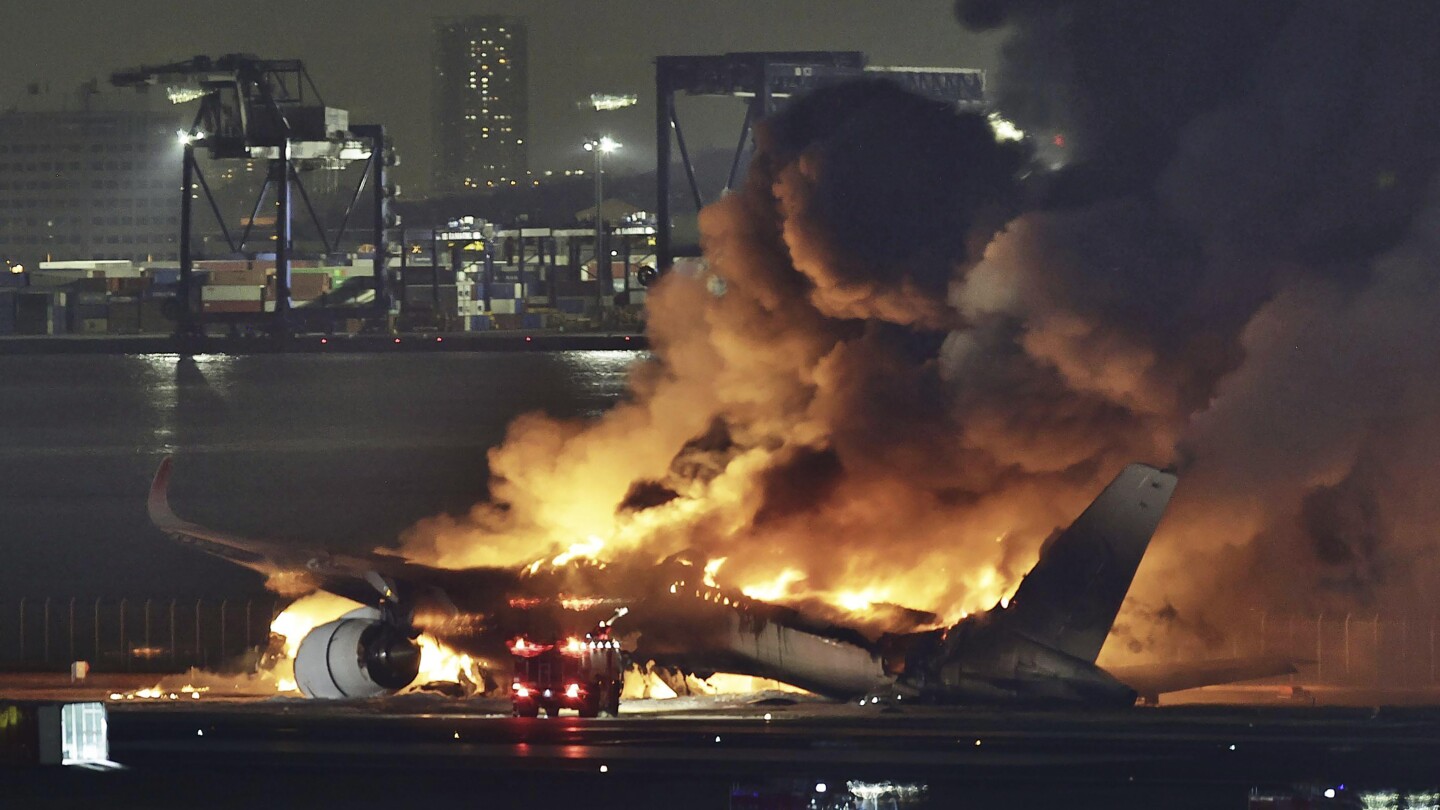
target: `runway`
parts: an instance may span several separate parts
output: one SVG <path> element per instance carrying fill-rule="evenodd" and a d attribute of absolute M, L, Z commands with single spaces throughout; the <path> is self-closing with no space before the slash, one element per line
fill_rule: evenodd
<path fill-rule="evenodd" d="M 522 719 L 503 716 L 504 703 L 427 698 L 341 704 L 287 701 L 112 706 L 111 756 L 128 770 L 109 774 L 28 773 L 31 788 L 57 790 L 149 799 L 145 806 L 256 806 L 284 791 L 311 799 L 276 806 L 406 807 L 456 799 L 468 806 L 650 806 L 711 807 L 791 805 L 736 803 L 735 792 L 813 790 L 815 785 L 896 783 L 924 787 L 925 806 L 1024 807 L 1059 799 L 1067 806 L 1244 807 L 1252 788 L 1282 789 L 1297 785 L 1421 789 L 1440 782 L 1440 710 L 1204 707 L 1143 708 L 1106 712 L 799 704 L 692 705 L 680 711 L 625 712 L 618 719 Z"/>

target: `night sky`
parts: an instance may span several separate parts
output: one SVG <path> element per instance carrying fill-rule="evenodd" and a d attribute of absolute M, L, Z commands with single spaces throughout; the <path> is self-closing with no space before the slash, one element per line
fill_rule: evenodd
<path fill-rule="evenodd" d="M 581 168 L 589 164 L 579 145 L 588 131 L 612 132 L 628 148 L 610 160 L 617 172 L 653 169 L 653 56 L 752 50 L 862 50 L 873 64 L 995 68 L 999 36 L 968 33 L 955 21 L 951 0 L 908 0 L 899 4 L 866 0 L 752 0 L 745 2 L 622 0 L 585 3 L 548 0 L 485 2 L 430 0 L 406 4 L 368 0 L 293 2 L 254 0 L 249 2 L 134 0 L 112 5 L 57 0 L 30 5 L 0 30 L 0 109 L 14 105 L 31 82 L 47 83 L 57 95 L 95 76 L 105 82 L 113 70 L 204 55 L 249 52 L 268 58 L 302 58 L 328 104 L 350 110 L 354 122 L 380 122 L 389 126 L 403 157 L 398 180 L 413 193 L 424 191 L 429 175 L 432 17 L 472 14 L 523 15 L 529 23 L 533 170 Z M 716 99 L 681 104 L 681 116 L 691 148 L 733 147 L 743 111 L 739 104 Z M 595 91 L 637 93 L 640 106 L 606 114 L 578 110 L 575 103 Z"/>

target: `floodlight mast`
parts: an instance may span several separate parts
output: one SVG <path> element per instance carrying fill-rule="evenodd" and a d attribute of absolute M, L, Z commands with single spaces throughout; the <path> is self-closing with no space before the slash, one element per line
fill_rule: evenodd
<path fill-rule="evenodd" d="M 247 54 L 231 54 L 214 59 L 202 55 L 179 62 L 112 73 L 112 85 L 137 88 L 163 85 L 172 103 L 200 102 L 191 129 L 177 133 L 183 151 L 178 336 L 201 335 L 205 320 L 245 321 L 250 315 L 206 316 L 198 309 L 193 275 L 192 210 L 196 189 L 202 190 L 231 253 L 243 255 L 250 232 L 272 184 L 276 190 L 275 261 L 276 303 L 269 329 L 277 335 L 288 334 L 292 326 L 291 285 L 293 190 L 298 192 L 328 255 L 341 245 L 351 214 L 367 181 L 371 183 L 375 206 L 373 287 L 376 296 L 371 315 L 382 320 L 390 313 L 386 229 L 393 224 L 388 201 L 396 192 L 386 178 L 386 167 L 396 164 L 394 152 L 387 144 L 383 125 L 349 125 L 347 112 L 326 107 L 301 60 L 266 60 Z M 213 160 L 268 160 L 269 169 L 243 231 L 234 239 L 195 157 L 196 146 L 204 146 Z M 299 168 L 339 168 L 355 159 L 368 161 L 333 240 L 319 218 L 299 174 Z M 329 318 L 334 316 L 323 307 L 312 307 L 305 312 Z"/>
<path fill-rule="evenodd" d="M 616 151 L 624 146 L 609 136 L 596 136 L 592 135 L 583 143 L 583 148 L 594 155 L 595 196 L 594 225 L 595 276 L 597 284 L 597 306 L 603 307 L 603 301 L 607 294 L 613 294 L 613 274 L 608 250 L 605 245 L 605 227 L 602 210 L 603 198 L 603 156 Z M 605 288 L 606 281 L 610 283 L 610 290 Z M 628 266 L 625 270 L 628 280 Z"/>

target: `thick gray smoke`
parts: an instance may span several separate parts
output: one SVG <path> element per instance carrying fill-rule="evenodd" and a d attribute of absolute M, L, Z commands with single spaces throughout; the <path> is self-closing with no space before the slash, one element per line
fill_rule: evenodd
<path fill-rule="evenodd" d="M 983 121 L 872 81 L 821 89 L 764 122 L 745 186 L 701 212 L 706 271 L 670 273 L 648 299 L 653 361 L 636 369 L 631 398 L 592 424 L 524 416 L 490 455 L 493 502 L 418 524 L 406 539 L 409 553 L 453 565 L 662 558 L 684 550 L 725 563 L 709 573 L 762 599 L 821 602 L 856 615 L 887 615 L 875 603 L 894 602 L 954 619 L 1010 594 L 1051 529 L 1070 520 L 1124 464 L 1136 460 L 1184 465 L 1178 498 L 1140 573 L 1114 654 L 1221 642 L 1237 611 L 1369 604 L 1402 611 L 1440 586 L 1433 548 L 1440 521 L 1435 459 L 1440 458 L 1440 277 L 1440 48 L 1440 3 L 1270 0 L 964 0 L 961 21 L 1008 30 L 1012 65 L 996 79 L 1002 111 L 1037 137 L 1042 161 L 1064 165 L 1033 177 L 1044 198 L 1014 218 L 1016 154 L 998 143 Z"/>
<path fill-rule="evenodd" d="M 1070 465 L 1149 435 L 1185 466 L 1173 512 L 1138 578 L 1130 623 L 1156 616 L 1187 632 L 1165 635 L 1150 627 L 1134 636 L 1169 642 L 1219 638 L 1213 631 L 1249 608 L 1308 610 L 1361 605 L 1430 614 L 1440 576 L 1434 553 L 1440 546 L 1440 390 L 1435 374 L 1440 347 L 1440 52 L 1440 4 L 1431 2 L 1277 1 L 960 0 L 956 12 L 963 24 L 1007 30 L 1009 62 L 997 81 L 1002 112 L 1049 145 L 1046 157 L 1067 164 L 1052 176 L 1045 208 L 1023 215 L 989 246 L 985 260 L 956 285 L 953 299 L 970 323 L 946 344 L 951 380 L 1013 409 L 1007 418 L 1072 435 Z"/>
<path fill-rule="evenodd" d="M 630 400 L 588 425 L 529 415 L 512 424 L 505 443 L 490 454 L 493 500 L 458 518 L 443 516 L 420 524 L 407 538 L 408 552 L 453 565 L 566 561 L 578 556 L 652 563 L 679 551 L 726 562 L 718 578 L 766 599 L 825 603 L 864 617 L 887 612 L 872 605 L 891 601 L 952 616 L 995 604 L 1016 581 L 1015 559 L 1030 557 L 1052 527 L 1073 513 L 1079 480 L 1060 491 L 1030 485 L 1010 492 L 997 484 L 1008 472 L 966 436 L 936 360 L 942 340 L 962 321 L 947 299 L 950 287 L 1014 210 L 1022 150 L 998 142 L 986 118 L 904 92 L 892 83 L 873 79 L 826 87 L 793 102 L 757 130 L 757 151 L 743 186 L 701 212 L 706 271 L 670 273 L 647 299 L 653 361 L 636 369 Z"/>

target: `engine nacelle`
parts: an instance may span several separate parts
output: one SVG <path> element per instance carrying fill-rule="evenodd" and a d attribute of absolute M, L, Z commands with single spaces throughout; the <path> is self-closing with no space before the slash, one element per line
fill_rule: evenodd
<path fill-rule="evenodd" d="M 368 607 L 355 610 L 336 620 L 315 627 L 302 639 L 294 663 L 294 673 L 297 686 L 306 697 L 328 699 L 374 697 L 395 692 L 410 684 L 418 675 L 420 663 L 420 648 L 402 629 L 383 622 L 378 610 Z"/>

